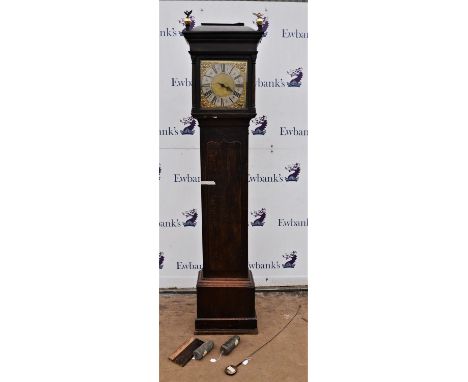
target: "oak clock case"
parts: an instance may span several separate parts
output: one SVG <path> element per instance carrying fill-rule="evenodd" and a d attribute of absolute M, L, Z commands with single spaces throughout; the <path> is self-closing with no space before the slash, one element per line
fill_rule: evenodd
<path fill-rule="evenodd" d="M 203 268 L 198 274 L 197 287 L 197 316 L 195 320 L 195 334 L 258 334 L 255 307 L 255 286 L 252 274 L 248 267 L 248 129 L 250 120 L 256 116 L 254 84 L 257 47 L 263 33 L 240 24 L 202 24 L 198 27 L 182 32 L 189 45 L 192 64 L 192 116 L 198 120 L 200 132 Z"/>

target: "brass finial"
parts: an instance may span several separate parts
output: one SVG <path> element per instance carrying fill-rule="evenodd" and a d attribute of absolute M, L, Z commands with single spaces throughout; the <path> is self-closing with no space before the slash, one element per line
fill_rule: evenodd
<path fill-rule="evenodd" d="M 256 22 L 258 29 L 258 31 L 262 31 L 263 20 L 262 16 L 264 16 L 260 13 L 253 13 L 253 15 L 257 16 Z"/>
<path fill-rule="evenodd" d="M 188 31 L 191 24 L 191 19 L 189 18 L 190 14 L 191 16 L 192 10 L 188 11 L 184 11 L 184 12 L 186 16 L 184 19 L 184 24 L 187 31 Z"/>

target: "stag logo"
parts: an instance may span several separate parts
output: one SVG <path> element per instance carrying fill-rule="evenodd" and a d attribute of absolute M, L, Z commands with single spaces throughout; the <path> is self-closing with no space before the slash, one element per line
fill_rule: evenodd
<path fill-rule="evenodd" d="M 256 126 L 254 130 L 251 130 L 252 134 L 255 135 L 263 135 L 266 133 L 267 123 L 267 118 L 264 114 L 263 116 L 256 118 L 253 121 L 255 125 Z"/>
<path fill-rule="evenodd" d="M 163 252 L 159 252 L 159 269 L 163 269 L 163 265 L 165 257 L 164 258 L 164 254 Z"/>
<path fill-rule="evenodd" d="M 181 213 L 188 219 L 182 224 L 186 227 L 195 227 L 197 223 L 196 219 L 197 221 L 198 214 L 196 209 L 194 209 Z"/>
<path fill-rule="evenodd" d="M 252 14 L 258 18 L 261 18 L 263 21 L 261 30 L 263 33 L 263 37 L 266 37 L 267 35 L 267 31 L 269 26 L 269 22 L 268 17 L 263 14 L 259 12 L 258 13 L 254 13 Z M 256 24 L 256 20 L 252 22 L 255 24 Z"/>
<path fill-rule="evenodd" d="M 301 86 L 301 82 L 303 75 L 303 68 L 301 67 L 294 70 L 290 70 L 286 72 L 293 78 L 287 83 L 288 87 L 299 87 Z"/>
<path fill-rule="evenodd" d="M 252 223 L 251 221 L 251 226 L 263 226 L 265 223 L 266 214 L 266 210 L 267 209 L 263 208 L 260 210 L 251 212 L 251 215 L 255 217 L 255 219 Z"/>
<path fill-rule="evenodd" d="M 190 15 L 191 11 L 190 12 L 188 15 L 188 17 L 191 21 L 191 22 L 188 29 L 189 30 L 191 31 L 195 26 L 196 25 L 194 16 Z M 182 30 L 185 30 L 184 18 L 182 18 L 177 21 L 181 24 L 182 24 L 183 28 Z M 182 37 L 182 31 L 181 31 L 179 33 Z"/>
<path fill-rule="evenodd" d="M 286 178 L 286 180 L 287 182 L 292 181 L 298 181 L 300 172 L 300 165 L 299 163 L 295 163 L 295 164 L 287 166 L 284 168 L 290 173 Z"/>
<path fill-rule="evenodd" d="M 293 268 L 295 267 L 295 263 L 297 259 L 297 252 L 295 251 L 290 252 L 292 253 L 286 253 L 286 254 L 282 256 L 286 261 L 285 262 L 282 266 L 284 268 Z"/>
<path fill-rule="evenodd" d="M 195 131 L 195 128 L 197 124 L 197 120 L 190 116 L 186 118 L 183 118 L 179 121 L 184 125 L 184 129 L 179 131 L 183 135 L 194 135 Z"/>

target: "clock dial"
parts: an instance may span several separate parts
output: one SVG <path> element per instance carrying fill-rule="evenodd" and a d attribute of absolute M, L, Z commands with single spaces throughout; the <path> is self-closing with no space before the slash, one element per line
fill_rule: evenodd
<path fill-rule="evenodd" d="M 246 107 L 246 94 L 247 66 L 247 61 L 238 61 L 202 60 L 200 65 L 201 85 L 201 107 L 205 109 L 241 109 Z"/>

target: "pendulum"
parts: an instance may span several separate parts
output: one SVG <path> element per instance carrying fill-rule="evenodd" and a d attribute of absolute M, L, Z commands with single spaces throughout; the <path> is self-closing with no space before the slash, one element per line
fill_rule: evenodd
<path fill-rule="evenodd" d="M 224 371 L 225 373 L 226 374 L 231 376 L 236 374 L 240 365 L 247 365 L 249 362 L 252 356 L 260 350 L 269 343 L 281 333 L 293 320 L 297 315 L 298 314 L 301 307 L 301 305 L 299 305 L 297 310 L 295 314 L 282 329 L 269 340 L 245 358 L 242 361 L 235 365 L 230 365 L 226 367 Z M 217 362 L 215 361 L 212 358 L 211 362 Z"/>

